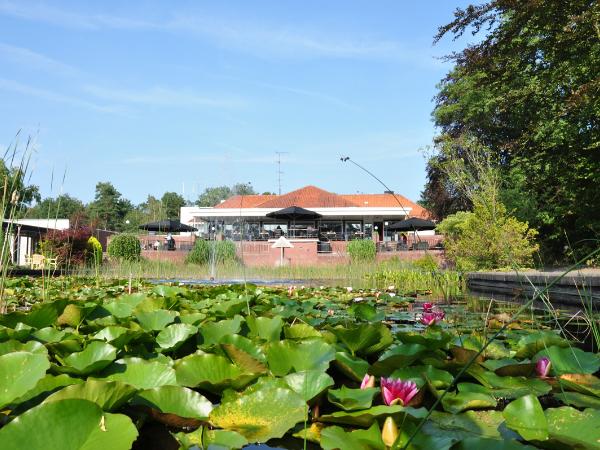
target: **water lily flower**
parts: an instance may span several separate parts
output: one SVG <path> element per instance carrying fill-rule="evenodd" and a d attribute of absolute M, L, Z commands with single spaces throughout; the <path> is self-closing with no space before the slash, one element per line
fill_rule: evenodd
<path fill-rule="evenodd" d="M 381 433 L 382 440 L 386 447 L 392 447 L 398 437 L 399 433 L 397 426 L 395 422 L 391 416 L 388 416 L 385 421 L 382 430 L 382 435 Z"/>
<path fill-rule="evenodd" d="M 440 322 L 445 318 L 445 313 L 442 311 L 431 311 L 427 312 L 423 312 L 425 313 L 420 317 L 420 321 L 423 325 L 430 326 L 435 325 Z"/>
<path fill-rule="evenodd" d="M 418 392 L 419 390 L 416 384 L 412 381 L 403 381 L 398 379 L 386 378 L 382 377 L 380 382 L 383 398 L 386 405 L 392 405 L 398 403 L 402 406 L 407 405 Z"/>
<path fill-rule="evenodd" d="M 353 289 L 350 285 L 349 287 L 346 287 L 347 292 L 349 293 L 353 291 Z"/>
<path fill-rule="evenodd" d="M 362 297 L 357 297 L 352 300 L 355 302 L 361 302 L 365 299 Z"/>
<path fill-rule="evenodd" d="M 396 289 L 394 285 L 389 285 L 391 286 L 388 286 L 387 290 L 390 291 L 395 291 L 395 289 Z"/>
<path fill-rule="evenodd" d="M 332 309 L 328 309 L 327 314 L 329 316 L 333 316 L 335 313 L 336 312 Z"/>
<path fill-rule="evenodd" d="M 433 307 L 433 303 L 429 302 L 424 302 L 426 303 L 423 303 L 422 307 L 425 312 L 432 312 Z"/>
<path fill-rule="evenodd" d="M 288 287 L 288 296 L 292 296 L 295 290 L 296 290 L 296 286 L 292 286 L 294 285 Z"/>
<path fill-rule="evenodd" d="M 375 387 L 375 378 L 373 375 L 365 374 L 360 386 L 360 389 L 372 388 Z"/>
<path fill-rule="evenodd" d="M 550 359 L 546 357 L 543 357 L 537 361 L 535 369 L 539 377 L 543 378 L 547 378 L 551 367 L 551 363 Z"/>

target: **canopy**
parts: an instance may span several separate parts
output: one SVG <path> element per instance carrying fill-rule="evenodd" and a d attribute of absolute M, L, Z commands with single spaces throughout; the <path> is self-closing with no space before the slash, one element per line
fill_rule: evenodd
<path fill-rule="evenodd" d="M 152 222 L 145 224 L 139 226 L 139 228 L 149 231 L 162 232 L 188 232 L 197 231 L 197 229 L 191 226 L 184 224 L 177 220 L 161 220 L 163 221 Z"/>
<path fill-rule="evenodd" d="M 313 211 L 308 210 L 297 206 L 292 206 L 287 208 L 286 208 L 266 214 L 267 217 L 278 219 L 287 220 L 312 220 L 317 219 L 322 217 L 321 215 Z"/>
<path fill-rule="evenodd" d="M 432 230 L 436 228 L 436 224 L 432 221 L 419 218 L 409 218 L 392 224 L 387 227 L 388 230 L 406 231 Z"/>

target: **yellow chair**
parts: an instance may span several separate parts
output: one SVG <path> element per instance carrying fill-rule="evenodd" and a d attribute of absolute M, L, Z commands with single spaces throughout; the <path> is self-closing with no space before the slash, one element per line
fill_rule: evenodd
<path fill-rule="evenodd" d="M 57 258 L 44 258 L 43 264 L 44 266 L 44 268 L 48 268 L 57 269 Z"/>
<path fill-rule="evenodd" d="M 44 268 L 44 264 L 45 258 L 43 255 L 39 254 L 32 254 L 30 260 L 30 265 L 31 269 L 42 269 Z"/>

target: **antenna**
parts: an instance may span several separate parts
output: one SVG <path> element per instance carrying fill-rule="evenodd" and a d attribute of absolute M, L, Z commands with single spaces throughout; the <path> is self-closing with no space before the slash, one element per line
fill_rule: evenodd
<path fill-rule="evenodd" d="M 290 153 L 288 152 L 282 152 L 278 151 L 274 153 L 278 154 L 277 155 L 277 163 L 278 167 L 277 168 L 278 188 L 278 194 L 281 195 L 281 176 L 283 173 L 281 170 L 281 155 Z"/>

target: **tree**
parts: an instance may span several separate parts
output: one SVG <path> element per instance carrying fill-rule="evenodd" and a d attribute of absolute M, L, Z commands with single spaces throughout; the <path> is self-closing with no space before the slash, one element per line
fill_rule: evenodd
<path fill-rule="evenodd" d="M 19 166 L 11 167 L 7 166 L 5 159 L 0 159 L 0 200 L 3 206 L 3 218 L 19 216 L 34 200 L 39 202 L 41 198 L 38 187 L 34 185 L 29 185 L 26 183 L 25 176 L 26 171 L 22 162 Z"/>
<path fill-rule="evenodd" d="M 49 197 L 40 201 L 34 206 L 28 209 L 26 213 L 26 217 L 34 219 L 61 218 L 70 218 L 77 214 L 82 214 L 85 210 L 85 206 L 82 201 L 67 194 L 62 194 L 55 198 Z"/>
<path fill-rule="evenodd" d="M 570 242 L 593 242 L 600 229 L 600 197 L 596 194 L 600 181 L 600 10 L 600 3 L 588 0 L 548 0 L 532 1 L 493 0 L 481 5 L 456 10 L 454 20 L 440 29 L 435 41 L 448 34 L 459 36 L 472 29 L 474 34 L 486 32 L 482 40 L 448 57 L 456 64 L 440 84 L 433 116 L 440 133 L 435 140 L 437 152 L 428 164 L 428 182 L 423 197 L 439 216 L 462 208 L 456 205 L 467 200 L 446 177 L 443 167 L 449 159 L 445 152 L 448 140 L 457 143 L 466 135 L 473 135 L 491 151 L 494 164 L 500 169 L 502 196 L 519 219 L 529 219 L 532 226 L 540 231 L 540 237 L 546 254 L 556 259 L 562 256 L 566 235 Z"/>
<path fill-rule="evenodd" d="M 222 201 L 236 195 L 251 195 L 256 193 L 250 183 L 237 183 L 231 187 L 227 186 L 210 187 L 205 189 L 196 202 L 196 206 L 207 207 L 214 206 L 218 204 Z"/>
<path fill-rule="evenodd" d="M 125 218 L 128 212 L 132 210 L 133 206 L 129 200 L 122 198 L 121 193 L 117 191 L 115 187 L 109 182 L 100 182 L 96 184 L 95 200 L 88 205 L 88 209 L 90 217 L 98 221 L 98 226 L 102 228 L 118 231 L 122 230 L 125 225 Z"/>
<path fill-rule="evenodd" d="M 185 199 L 180 195 L 175 192 L 166 192 L 162 195 L 161 201 L 166 218 L 171 219 L 178 219 L 180 216 L 180 208 L 186 205 Z"/>

